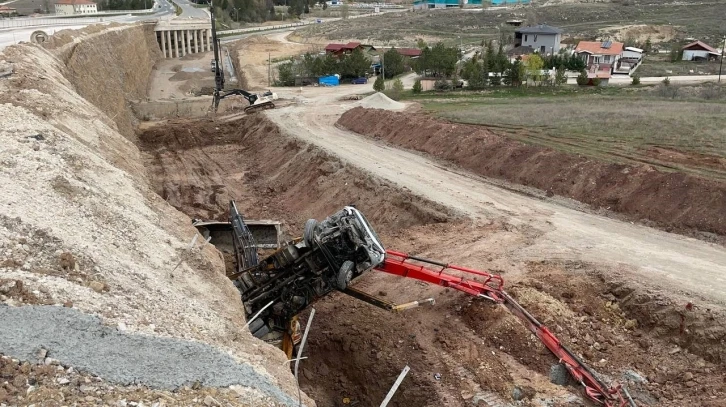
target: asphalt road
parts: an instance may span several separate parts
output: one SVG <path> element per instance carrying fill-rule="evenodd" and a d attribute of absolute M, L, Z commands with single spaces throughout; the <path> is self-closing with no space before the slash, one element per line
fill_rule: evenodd
<path fill-rule="evenodd" d="M 209 19 L 210 17 L 208 13 L 206 8 L 200 8 L 196 7 L 188 0 L 173 0 L 182 9 L 182 13 L 178 17 L 184 18 L 188 18 Z"/>

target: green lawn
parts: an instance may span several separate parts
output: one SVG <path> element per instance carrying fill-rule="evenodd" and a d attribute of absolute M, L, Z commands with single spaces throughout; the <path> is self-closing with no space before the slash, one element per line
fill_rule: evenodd
<path fill-rule="evenodd" d="M 608 161 L 623 162 L 645 162 L 666 168 L 687 171 L 726 180 L 726 103 L 702 100 L 674 100 L 657 97 L 654 92 L 645 91 L 626 93 L 625 89 L 576 95 L 571 87 L 570 93 L 536 94 L 532 91 L 520 91 L 507 97 L 505 92 L 490 96 L 468 97 L 462 92 L 457 98 L 447 94 L 426 98 L 425 94 L 417 98 L 427 112 L 452 121 L 489 126 L 494 132 L 528 143 L 545 146 L 572 153 L 585 155 Z M 656 160 L 648 151 L 654 146 L 723 158 L 724 167 L 708 165 L 703 168 L 700 164 L 664 162 L 661 157 Z"/>

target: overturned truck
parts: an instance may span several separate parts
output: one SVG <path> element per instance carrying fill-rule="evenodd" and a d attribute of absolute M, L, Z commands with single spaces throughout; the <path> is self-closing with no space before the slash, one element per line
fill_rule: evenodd
<path fill-rule="evenodd" d="M 282 244 L 271 254 L 260 261 L 254 237 L 235 205 L 231 201 L 228 227 L 231 232 L 235 257 L 235 270 L 228 274 L 240 292 L 250 330 L 255 336 L 269 342 L 277 343 L 290 357 L 300 337 L 297 315 L 315 301 L 333 291 L 338 290 L 374 305 L 393 311 L 405 309 L 427 302 L 433 303 L 432 299 L 399 305 L 392 304 L 355 289 L 351 284 L 355 278 L 370 270 L 380 271 L 454 289 L 504 306 L 559 359 L 558 367 L 582 385 L 588 398 L 599 405 L 610 407 L 636 406 L 626 389 L 617 383 L 608 386 L 576 355 L 560 342 L 558 338 L 503 290 L 504 281 L 501 276 L 482 271 L 426 259 L 391 250 L 385 250 L 374 230 L 360 211 L 353 207 L 347 207 L 320 222 L 311 219 L 306 222 L 303 237 Z"/>

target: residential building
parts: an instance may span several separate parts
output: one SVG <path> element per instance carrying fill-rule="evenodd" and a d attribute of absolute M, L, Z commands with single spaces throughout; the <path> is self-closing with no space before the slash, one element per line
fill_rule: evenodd
<path fill-rule="evenodd" d="M 607 41 L 602 42 L 580 41 L 575 49 L 575 55 L 577 55 L 585 61 L 589 72 L 605 71 L 612 72 L 614 66 L 618 64 L 623 52 L 624 44 L 619 42 Z"/>
<path fill-rule="evenodd" d="M 537 52 L 544 54 L 554 54 L 558 53 L 560 49 L 561 35 L 563 31 L 561 29 L 544 24 L 519 28 L 515 32 L 515 47 L 523 46 L 532 48 Z"/>
<path fill-rule="evenodd" d="M 98 12 L 96 3 L 88 0 L 58 0 L 55 4 L 55 13 L 59 15 L 69 15 L 90 14 L 94 14 Z"/>
<path fill-rule="evenodd" d="M 681 60 L 688 61 L 710 60 L 714 59 L 717 60 L 720 56 L 720 52 L 717 50 L 706 44 L 701 41 L 696 41 L 682 47 L 683 55 Z"/>
<path fill-rule="evenodd" d="M 482 7 L 482 0 L 415 0 L 413 6 L 414 9 L 455 8 L 462 7 Z"/>
<path fill-rule="evenodd" d="M 494 6 L 506 5 L 519 4 L 529 4 L 531 0 L 491 0 L 491 4 Z"/>
<path fill-rule="evenodd" d="M 413 59 L 417 58 L 421 56 L 422 50 L 418 48 L 396 48 L 396 50 L 401 56 L 406 57 Z"/>
<path fill-rule="evenodd" d="M 9 7 L 4 5 L 0 5 L 0 17 L 10 17 L 17 16 L 17 9 Z"/>
<path fill-rule="evenodd" d="M 364 50 L 363 45 L 359 42 L 350 42 L 346 44 L 340 44 L 334 43 L 328 44 L 325 48 L 325 52 L 339 56 L 344 54 L 348 54 L 352 53 L 355 49 L 359 49 Z"/>

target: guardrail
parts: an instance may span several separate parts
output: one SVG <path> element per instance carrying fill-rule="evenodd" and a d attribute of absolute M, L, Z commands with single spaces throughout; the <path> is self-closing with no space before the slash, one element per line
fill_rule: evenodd
<path fill-rule="evenodd" d="M 221 35 L 228 35 L 261 31 L 273 30 L 297 27 L 328 22 L 343 20 L 339 17 L 335 17 L 335 18 L 319 19 L 321 21 L 315 20 L 310 20 L 293 23 L 270 26 L 260 26 L 228 30 L 216 31 Z M 370 12 L 370 13 L 349 16 L 348 19 L 352 19 L 371 16 L 379 13 Z"/>
<path fill-rule="evenodd" d="M 102 11 L 81 17 L 74 15 L 46 17 L 22 17 L 6 18 L 0 19 L 0 29 L 9 28 L 16 28 L 42 26 L 55 25 L 76 25 L 100 23 L 111 21 L 106 18 L 112 16 L 134 14 L 152 14 L 159 10 L 152 7 L 152 9 L 132 10 L 122 10 Z"/>

